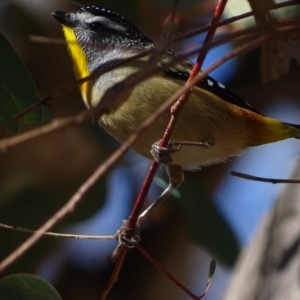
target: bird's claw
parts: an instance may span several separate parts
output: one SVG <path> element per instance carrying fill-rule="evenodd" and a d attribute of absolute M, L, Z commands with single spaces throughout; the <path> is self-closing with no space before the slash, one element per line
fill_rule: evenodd
<path fill-rule="evenodd" d="M 171 154 L 177 152 L 181 149 L 181 145 L 182 144 L 170 141 L 169 141 L 166 147 L 161 147 L 160 144 L 161 139 L 160 141 L 155 142 L 152 146 L 150 151 L 155 160 L 159 163 L 168 164 L 172 162 L 172 159 Z"/>

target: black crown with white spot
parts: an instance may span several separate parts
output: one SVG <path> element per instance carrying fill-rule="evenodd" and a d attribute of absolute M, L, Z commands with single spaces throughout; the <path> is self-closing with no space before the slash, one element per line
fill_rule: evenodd
<path fill-rule="evenodd" d="M 77 13 L 82 13 L 87 12 L 93 15 L 98 16 L 103 16 L 112 20 L 122 25 L 127 30 L 127 34 L 126 35 L 131 37 L 132 39 L 140 44 L 151 44 L 154 42 L 151 40 L 141 32 L 140 33 L 139 29 L 123 16 L 120 14 L 116 12 L 102 7 L 94 6 L 85 6 L 74 12 Z"/>

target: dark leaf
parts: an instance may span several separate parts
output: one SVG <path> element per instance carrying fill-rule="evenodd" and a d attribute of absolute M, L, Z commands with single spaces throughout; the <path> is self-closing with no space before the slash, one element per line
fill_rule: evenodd
<path fill-rule="evenodd" d="M 29 274 L 14 274 L 8 276 L 4 278 L 0 281 L 0 291 L 1 299 L 10 300 L 63 300 L 58 293 L 50 283 L 43 279 L 37 276 Z"/>
<path fill-rule="evenodd" d="M 38 93 L 34 82 L 28 70 L 7 40 L 1 33 L 0 35 L 0 47 L 1 51 L 0 60 L 0 124 L 2 124 L 9 120 L 14 116 L 22 111 L 27 107 L 38 99 Z M 29 113 L 11 125 L 9 125 L 7 129 L 15 132 L 19 130 L 21 126 L 29 123 L 42 121 L 42 109 L 39 108 Z"/>

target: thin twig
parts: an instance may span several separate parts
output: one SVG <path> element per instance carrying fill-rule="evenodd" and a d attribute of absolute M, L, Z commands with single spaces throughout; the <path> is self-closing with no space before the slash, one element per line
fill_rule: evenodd
<path fill-rule="evenodd" d="M 36 35 L 29 35 L 29 41 L 33 42 L 34 43 L 38 43 L 54 45 L 61 45 L 66 46 L 66 41 L 62 38 L 58 38 L 48 37 Z"/>
<path fill-rule="evenodd" d="M 105 300 L 111 289 L 116 282 L 117 282 L 119 274 L 125 258 L 127 251 L 127 249 L 126 248 L 122 248 L 116 260 L 115 266 L 111 276 L 100 296 L 100 300 Z"/>
<path fill-rule="evenodd" d="M 210 262 L 209 272 L 207 282 L 206 287 L 202 295 L 197 298 L 201 299 L 204 298 L 208 292 L 210 287 L 211 286 L 213 277 L 215 273 L 216 267 L 216 260 L 214 259 L 213 258 Z"/>
<path fill-rule="evenodd" d="M 204 50 L 200 51 L 193 69 L 192 70 L 188 80 L 189 81 L 193 79 L 195 75 L 199 73 L 207 54 L 208 50 L 207 50 L 210 45 L 212 42 L 216 32 L 217 28 L 212 28 L 207 32 L 203 45 Z M 218 23 L 221 18 L 228 0 L 219 0 L 219 2 L 216 8 L 211 24 L 218 24 Z"/>
<path fill-rule="evenodd" d="M 166 276 L 172 282 L 193 299 L 198 300 L 203 298 L 207 293 L 211 285 L 213 277 L 215 272 L 216 266 L 216 261 L 213 259 L 211 260 L 209 270 L 206 287 L 203 293 L 199 296 L 196 295 L 192 292 L 184 285 L 177 279 L 163 266 L 154 258 L 139 244 L 137 244 L 136 247 L 139 252 L 160 272 Z"/>
<path fill-rule="evenodd" d="M 197 296 L 193 293 L 177 279 L 167 270 L 166 270 L 164 266 L 163 266 L 154 258 L 139 244 L 138 245 L 137 243 L 136 248 L 159 272 L 163 273 L 166 277 L 170 279 L 171 283 L 172 282 L 193 299 L 198 299 L 198 296 Z"/>
<path fill-rule="evenodd" d="M 247 174 L 234 171 L 231 171 L 231 175 L 245 179 L 250 180 L 262 182 L 265 182 L 275 184 L 284 183 L 295 184 L 299 184 L 300 182 L 300 180 L 292 179 L 282 179 L 268 178 L 255 176 Z"/>
<path fill-rule="evenodd" d="M 48 232 L 43 232 L 43 235 L 47 236 L 56 237 L 70 238 L 77 239 L 81 239 L 100 240 L 116 240 L 115 235 L 110 235 L 112 236 L 107 235 L 103 236 L 97 235 L 88 235 L 68 234 L 62 233 Z M 0 228 L 2 228 L 19 232 L 30 233 L 34 233 L 39 231 L 35 230 L 34 230 L 17 226 L 7 225 L 9 224 L 0 223 Z"/>
<path fill-rule="evenodd" d="M 173 43 L 176 43 L 185 40 L 192 37 L 209 31 L 210 29 L 217 28 L 233 23 L 240 20 L 245 19 L 254 15 L 252 10 L 251 12 L 244 13 L 224 20 L 214 24 L 211 24 L 200 29 L 198 29 L 188 33 L 176 38 Z M 295 5 L 299 5 L 299 0 L 293 0 L 295 1 L 290 0 L 292 1 L 287 1 L 279 3 L 276 3 L 272 9 L 274 10 L 277 9 L 281 8 Z"/>

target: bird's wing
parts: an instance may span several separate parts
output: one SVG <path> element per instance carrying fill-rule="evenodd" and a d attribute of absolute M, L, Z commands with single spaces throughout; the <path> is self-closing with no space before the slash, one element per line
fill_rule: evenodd
<path fill-rule="evenodd" d="M 227 88 L 221 83 L 209 76 L 207 76 L 201 80 L 197 85 L 197 86 L 206 90 L 216 95 L 223 100 L 235 105 L 239 107 L 256 113 L 262 115 L 260 112 L 255 109 L 246 101 Z M 175 67 L 166 70 L 162 73 L 165 75 L 173 78 L 179 80 L 186 82 L 189 76 L 189 73 L 184 71 L 181 69 Z"/>

